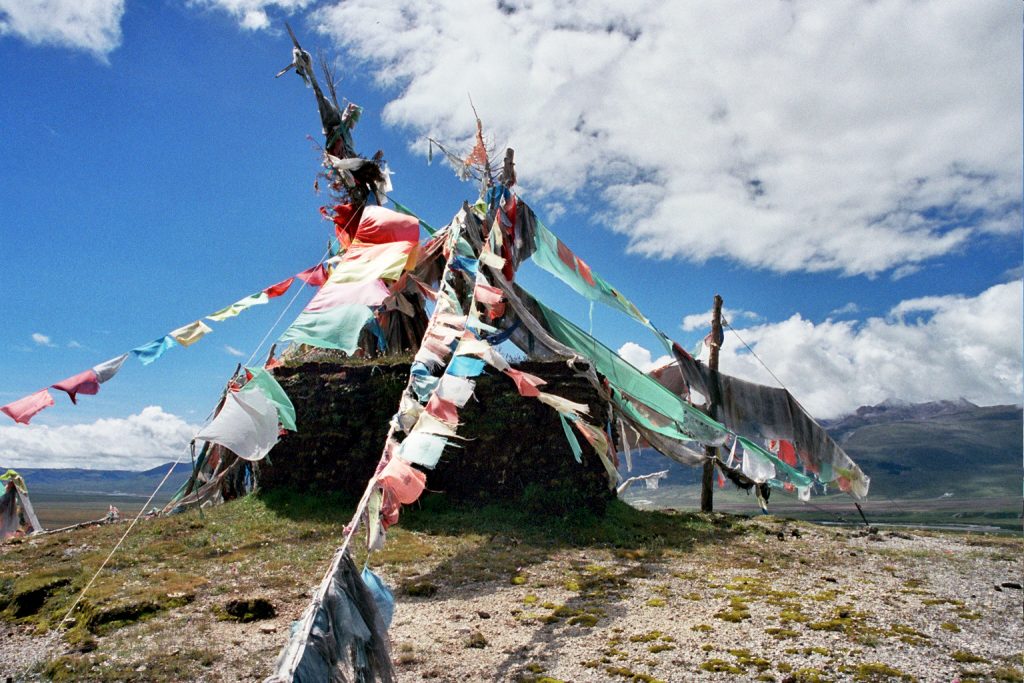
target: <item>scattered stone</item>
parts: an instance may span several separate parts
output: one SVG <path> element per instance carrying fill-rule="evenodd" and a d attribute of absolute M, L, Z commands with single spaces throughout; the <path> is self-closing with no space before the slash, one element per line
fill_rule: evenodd
<path fill-rule="evenodd" d="M 263 633 L 268 634 L 276 632 L 277 628 L 274 624 L 265 624 L 260 626 L 259 630 Z"/>
<path fill-rule="evenodd" d="M 1015 582 L 1003 582 L 1001 585 L 1002 588 L 1006 588 L 1018 590 L 1022 590 L 1022 584 Z"/>
<path fill-rule="evenodd" d="M 245 623 L 271 618 L 277 615 L 273 605 L 267 600 L 263 598 L 253 598 L 251 599 L 234 599 L 227 602 L 223 608 L 227 619 Z"/>
<path fill-rule="evenodd" d="M 477 613 L 478 617 L 482 619 L 490 619 L 491 617 L 490 613 L 487 612 L 482 610 L 478 610 Z"/>

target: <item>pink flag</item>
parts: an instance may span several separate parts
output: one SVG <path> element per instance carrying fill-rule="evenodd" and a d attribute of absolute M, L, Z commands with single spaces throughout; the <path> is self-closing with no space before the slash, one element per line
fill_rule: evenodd
<path fill-rule="evenodd" d="M 43 389 L 30 395 L 17 400 L 4 406 L 0 407 L 0 411 L 6 414 L 19 423 L 25 424 L 29 424 L 30 419 L 42 410 L 46 408 L 54 405 L 54 401 L 47 389 Z"/>
<path fill-rule="evenodd" d="M 328 283 L 319 290 L 309 303 L 304 310 L 310 312 L 327 310 L 345 304 L 362 304 L 368 306 L 378 306 L 388 297 L 388 289 L 378 278 L 363 282 Z"/>
<path fill-rule="evenodd" d="M 456 405 L 452 402 L 445 400 L 434 394 L 430 398 L 425 408 L 426 412 L 443 422 L 453 425 L 458 425 L 458 413 Z"/>
<path fill-rule="evenodd" d="M 96 395 L 99 390 L 99 378 L 94 369 L 89 369 L 52 385 L 52 387 L 67 392 L 73 404 L 77 404 L 77 399 L 76 394 L 80 393 L 88 395 Z"/>
<path fill-rule="evenodd" d="M 327 272 L 324 264 L 319 264 L 295 275 L 308 285 L 315 287 L 320 287 L 327 281 Z"/>
<path fill-rule="evenodd" d="M 419 241 L 419 221 L 414 217 L 399 213 L 383 207 L 375 206 L 366 206 L 363 210 L 359 224 L 355 234 L 355 239 L 365 242 L 378 244 L 398 241 L 415 242 Z"/>
<path fill-rule="evenodd" d="M 389 490 L 400 503 L 407 505 L 416 501 L 422 493 L 425 487 L 426 475 L 398 457 L 392 457 L 380 474 L 378 479 L 382 486 Z"/>
<path fill-rule="evenodd" d="M 540 378 L 524 372 L 510 368 L 505 370 L 505 374 L 512 378 L 515 383 L 520 394 L 525 397 L 537 397 L 540 393 L 538 387 L 546 383 L 546 381 Z"/>
<path fill-rule="evenodd" d="M 474 296 L 476 300 L 484 304 L 497 304 L 502 302 L 503 294 L 501 289 L 489 285 L 477 284 L 474 290 Z"/>
<path fill-rule="evenodd" d="M 263 290 L 269 298 L 274 298 L 283 295 L 290 288 L 295 278 L 294 276 L 269 287 Z"/>

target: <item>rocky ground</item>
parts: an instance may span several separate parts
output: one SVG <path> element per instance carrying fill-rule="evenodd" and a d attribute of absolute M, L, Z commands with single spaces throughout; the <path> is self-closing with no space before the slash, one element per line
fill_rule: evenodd
<path fill-rule="evenodd" d="M 537 531 L 517 521 L 454 532 L 444 525 L 410 518 L 406 529 L 389 534 L 388 549 L 371 557 L 371 566 L 396 589 L 397 606 L 390 632 L 399 681 L 795 681 L 972 680 L 1021 681 L 1024 632 L 1021 585 L 1024 556 L 1021 537 L 835 529 L 770 517 L 675 515 L 617 510 L 615 516 L 579 533 L 561 532 L 558 520 Z M 112 527 L 6 545 L 0 555 L 0 581 L 6 606 L 0 634 L 0 675 L 17 680 L 258 681 L 270 674 L 291 622 L 299 616 L 337 538 L 338 520 L 304 520 L 253 501 L 204 516 L 155 521 L 112 574 L 89 609 L 105 616 L 88 630 L 81 623 L 59 639 L 44 630 L 66 612 L 78 586 L 123 530 Z M 266 599 L 275 615 L 242 624 L 224 613 L 230 599 Z M 34 613 L 23 600 L 29 575 L 69 578 L 70 582 L 46 589 Z M 151 611 L 125 609 L 150 600 Z M 158 543 L 171 555 L 145 551 Z M 234 528 L 247 521 L 245 536 Z"/>

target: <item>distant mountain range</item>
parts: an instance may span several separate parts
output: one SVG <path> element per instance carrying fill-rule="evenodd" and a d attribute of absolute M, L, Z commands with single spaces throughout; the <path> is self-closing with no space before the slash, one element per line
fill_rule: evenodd
<path fill-rule="evenodd" d="M 17 471 L 24 477 L 30 493 L 58 493 L 69 492 L 79 494 L 149 496 L 167 473 L 171 462 L 145 471 L 105 470 L 94 470 L 75 468 L 47 469 L 39 468 L 21 468 Z M 191 464 L 179 464 L 162 488 L 163 492 L 174 492 L 190 477 Z"/>
<path fill-rule="evenodd" d="M 1010 405 L 981 407 L 964 400 L 912 404 L 889 401 L 876 406 L 862 407 L 851 415 L 820 423 L 872 479 L 870 497 L 909 498 L 937 498 L 943 496 L 961 498 L 987 498 L 1020 495 L 1024 473 L 1024 416 L 1020 407 Z M 670 468 L 670 475 L 664 484 L 689 485 L 700 483 L 700 470 L 676 464 L 651 451 L 634 454 L 634 475 Z"/>

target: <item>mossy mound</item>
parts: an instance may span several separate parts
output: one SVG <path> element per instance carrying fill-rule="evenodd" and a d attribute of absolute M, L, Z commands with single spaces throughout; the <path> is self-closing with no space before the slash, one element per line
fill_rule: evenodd
<path fill-rule="evenodd" d="M 499 500 L 521 500 L 543 512 L 564 514 L 581 505 L 600 512 L 613 496 L 600 461 L 582 438 L 583 462 L 578 464 L 572 456 L 556 411 L 534 399 L 521 397 L 509 377 L 494 372 L 476 378 L 475 398 L 460 410 L 459 447 L 448 447 L 436 468 L 427 472 L 427 489 L 452 501 L 478 503 Z M 363 364 L 320 362 L 278 368 L 274 374 L 295 405 L 299 432 L 286 434 L 257 473 L 262 491 L 289 490 L 313 493 L 338 493 L 358 499 L 379 461 L 389 425 L 407 381 L 410 367 L 407 362 Z M 549 381 L 544 390 L 589 406 L 593 422 L 603 423 L 605 410 L 591 386 L 562 362 L 525 362 L 516 367 Z"/>

